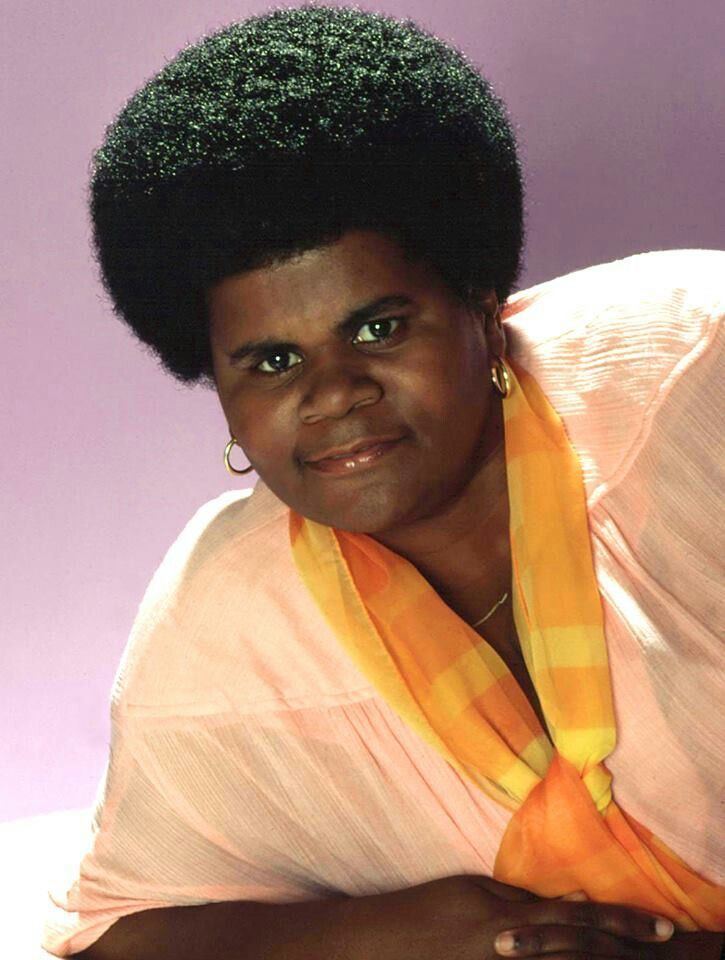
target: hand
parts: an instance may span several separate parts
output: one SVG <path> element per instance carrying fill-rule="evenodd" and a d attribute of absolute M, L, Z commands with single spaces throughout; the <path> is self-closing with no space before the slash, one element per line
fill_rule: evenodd
<path fill-rule="evenodd" d="M 663 935 L 658 934 L 655 916 L 626 907 L 578 900 L 545 900 L 526 891 L 480 876 L 460 875 L 441 879 L 391 893 L 350 899 L 344 903 L 341 919 L 350 935 L 340 956 L 350 960 L 496 960 L 504 957 L 561 960 L 607 957 L 628 960 L 655 960 L 663 956 L 660 946 L 672 936 L 672 925 L 666 920 Z"/>

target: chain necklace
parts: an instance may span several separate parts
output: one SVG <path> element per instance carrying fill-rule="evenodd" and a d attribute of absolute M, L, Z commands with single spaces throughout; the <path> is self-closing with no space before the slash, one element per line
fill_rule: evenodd
<path fill-rule="evenodd" d="M 481 619 L 472 625 L 472 629 L 484 623 L 498 608 L 498 607 L 502 605 L 508 597 L 508 590 L 495 604 L 487 614 Z"/>

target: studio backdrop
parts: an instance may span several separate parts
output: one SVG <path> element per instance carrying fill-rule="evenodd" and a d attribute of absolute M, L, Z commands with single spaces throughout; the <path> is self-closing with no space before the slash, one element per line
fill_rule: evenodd
<path fill-rule="evenodd" d="M 143 591 L 166 550 L 199 505 L 236 485 L 222 465 L 227 426 L 212 392 L 184 387 L 167 377 L 115 318 L 103 293 L 90 250 L 86 195 L 90 156 L 126 100 L 184 46 L 234 20 L 269 9 L 258 0 L 83 0 L 55 3 L 28 0 L 6 4 L 3 12 L 2 157 L 2 385 L 0 461 L 2 499 L 0 571 L 0 821 L 90 805 L 106 761 L 112 680 Z M 724 246 L 722 161 L 725 117 L 722 9 L 718 0 L 422 0 L 362 1 L 360 7 L 414 20 L 458 47 L 481 69 L 507 104 L 519 137 L 526 172 L 528 239 L 522 288 L 579 268 L 652 249 Z"/>

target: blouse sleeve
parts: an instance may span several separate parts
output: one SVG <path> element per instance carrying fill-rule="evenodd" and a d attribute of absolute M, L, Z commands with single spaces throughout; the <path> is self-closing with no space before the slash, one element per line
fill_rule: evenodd
<path fill-rule="evenodd" d="M 261 716 L 199 712 L 191 706 L 187 715 L 137 715 L 114 709 L 110 756 L 93 817 L 85 850 L 50 892 L 50 906 L 45 925 L 43 948 L 55 956 L 66 957 L 89 947 L 119 918 L 142 910 L 232 900 L 249 900 L 280 903 L 324 898 L 332 892 L 315 878 L 314 866 L 300 858 L 293 847 L 297 826 L 285 808 L 278 781 L 279 766 L 296 760 L 283 756 L 289 742 L 283 714 L 266 713 Z"/>
<path fill-rule="evenodd" d="M 224 550 L 247 556 L 229 536 L 240 527 L 241 496 L 232 492 L 201 508 L 172 545 L 146 590 L 117 673 L 111 703 L 111 738 L 109 756 L 83 846 L 52 880 L 42 942 L 44 949 L 59 958 L 80 952 L 96 941 L 120 917 L 148 909 L 228 900 L 289 901 L 322 898 L 327 894 L 300 868 L 291 853 L 278 786 L 279 762 L 285 762 L 274 732 L 283 722 L 273 709 L 261 714 L 236 709 L 223 697 L 221 676 L 239 674 L 239 652 L 221 650 L 211 642 L 230 632 L 215 617 L 229 596 L 240 604 L 228 617 L 234 622 L 244 622 L 245 601 L 236 570 L 229 568 Z M 205 645 L 199 641 L 199 632 L 212 639 Z"/>
<path fill-rule="evenodd" d="M 722 516 L 725 415 L 724 336 L 721 305 L 709 313 L 701 336 L 681 358 L 648 405 L 639 434 L 613 482 L 594 510 L 593 521 L 607 615 L 612 627 L 612 670 L 619 729 L 619 747 L 609 762 L 625 809 L 650 828 L 693 868 L 715 883 L 724 882 L 725 844 L 719 805 L 725 790 L 725 729 L 722 722 L 723 683 L 722 638 L 725 610 L 723 583 L 724 530 Z"/>

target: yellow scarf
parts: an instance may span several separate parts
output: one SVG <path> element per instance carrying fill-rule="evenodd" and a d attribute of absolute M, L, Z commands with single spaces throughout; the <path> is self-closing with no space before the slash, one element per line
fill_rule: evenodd
<path fill-rule="evenodd" d="M 290 536 L 294 559 L 302 578 L 347 653 L 404 721 L 464 776 L 514 812 L 500 845 L 493 877 L 550 898 L 582 890 L 594 901 L 630 904 L 671 918 L 682 930 L 725 928 L 725 891 L 698 876 L 650 832 L 624 813 L 612 799 L 611 777 L 603 762 L 615 747 L 616 733 L 600 599 L 593 567 L 584 492 L 579 464 L 560 419 L 531 375 L 508 361 L 510 391 L 503 403 L 513 582 L 512 595 L 514 618 L 525 661 L 547 721 L 548 736 L 514 678 L 498 654 L 444 602 L 413 565 L 368 536 L 332 529 L 290 511 Z"/>

